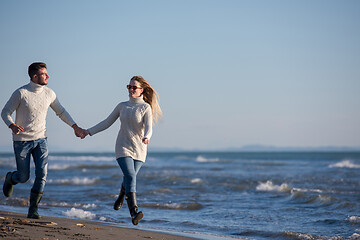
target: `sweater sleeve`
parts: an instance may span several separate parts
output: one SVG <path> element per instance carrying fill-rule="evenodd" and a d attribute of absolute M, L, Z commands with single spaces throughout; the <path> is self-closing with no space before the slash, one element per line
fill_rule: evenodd
<path fill-rule="evenodd" d="M 144 138 L 150 139 L 152 135 L 152 124 L 153 120 L 152 117 L 152 113 L 151 106 L 150 108 L 149 106 L 145 112 L 144 117 Z"/>
<path fill-rule="evenodd" d="M 91 136 L 97 133 L 105 130 L 108 128 L 119 118 L 120 114 L 121 104 L 117 105 L 110 115 L 104 120 L 92 127 L 88 129 L 89 132 Z"/>
<path fill-rule="evenodd" d="M 12 120 L 11 114 L 17 109 L 20 104 L 21 99 L 21 95 L 19 90 L 18 90 L 14 92 L 8 101 L 5 105 L 3 109 L 2 108 L 1 116 L 6 125 L 9 126 L 14 123 L 13 118 Z"/>
<path fill-rule="evenodd" d="M 59 118 L 63 121 L 70 126 L 72 126 L 77 123 L 75 123 L 75 122 L 70 115 L 60 103 L 55 94 L 54 92 L 55 97 L 54 101 L 50 104 L 50 106 L 54 111 Z"/>

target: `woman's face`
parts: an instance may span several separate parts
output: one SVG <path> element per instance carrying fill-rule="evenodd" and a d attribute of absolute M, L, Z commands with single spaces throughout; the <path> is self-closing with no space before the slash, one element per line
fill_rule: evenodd
<path fill-rule="evenodd" d="M 129 93 L 129 97 L 140 97 L 143 91 L 143 87 L 142 89 L 141 86 L 139 82 L 135 80 L 130 80 L 129 85 L 127 85 L 127 86 Z"/>

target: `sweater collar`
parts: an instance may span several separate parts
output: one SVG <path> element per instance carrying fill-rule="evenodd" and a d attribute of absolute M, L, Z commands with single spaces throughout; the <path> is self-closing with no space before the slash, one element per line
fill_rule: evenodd
<path fill-rule="evenodd" d="M 43 90 L 44 88 L 44 86 L 42 85 L 37 84 L 30 80 L 29 87 L 30 87 L 30 91 L 35 92 L 39 92 Z"/>
<path fill-rule="evenodd" d="M 129 100 L 130 102 L 135 104 L 144 103 L 143 96 L 142 94 L 140 97 L 129 97 Z"/>

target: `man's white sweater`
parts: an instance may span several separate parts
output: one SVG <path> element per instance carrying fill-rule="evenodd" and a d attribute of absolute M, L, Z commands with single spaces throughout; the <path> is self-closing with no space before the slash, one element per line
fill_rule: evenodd
<path fill-rule="evenodd" d="M 144 101 L 142 96 L 138 98 L 132 98 L 131 96 L 129 101 L 118 104 L 110 115 L 104 120 L 88 130 L 91 136 L 110 127 L 116 120 L 120 118 L 121 124 L 116 143 L 115 151 L 116 153 L 116 158 L 123 157 L 131 157 L 135 160 L 145 162 L 147 153 L 147 145 L 142 142 L 143 137 L 144 138 L 150 139 L 152 135 L 152 111 L 150 105 Z"/>
<path fill-rule="evenodd" d="M 76 124 L 69 114 L 59 102 L 54 91 L 47 87 L 30 81 L 30 83 L 21 87 L 14 92 L 4 107 L 1 113 L 2 118 L 7 126 L 9 126 L 14 123 L 11 115 L 15 110 L 16 112 L 15 124 L 21 126 L 25 129 L 17 135 L 13 133 L 13 141 L 30 141 L 46 137 L 46 117 L 49 106 L 54 110 L 57 116 L 70 126 Z"/>

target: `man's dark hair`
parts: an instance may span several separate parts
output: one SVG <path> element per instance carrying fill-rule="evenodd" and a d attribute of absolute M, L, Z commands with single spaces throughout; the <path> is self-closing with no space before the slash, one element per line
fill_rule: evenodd
<path fill-rule="evenodd" d="M 46 64 L 42 62 L 35 62 L 31 64 L 28 69 L 28 73 L 31 79 L 32 79 L 33 76 L 38 73 L 39 70 L 43 68 L 47 68 Z"/>

